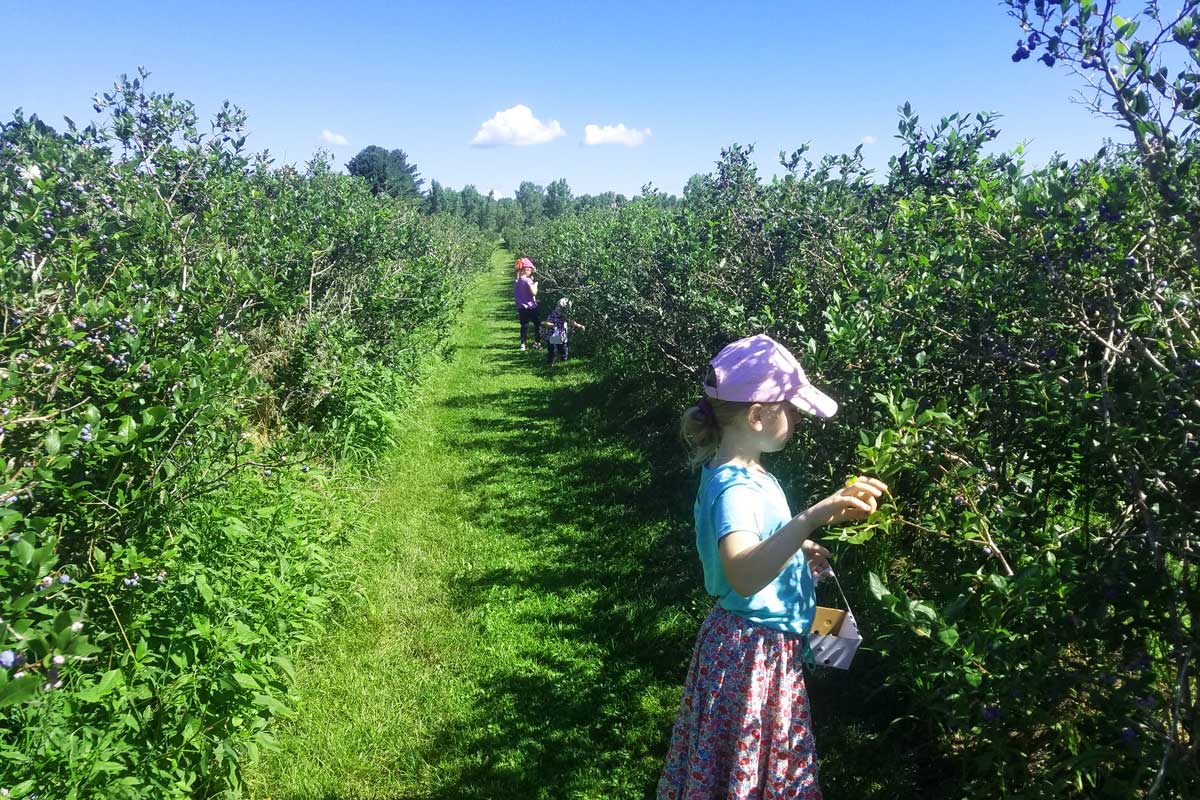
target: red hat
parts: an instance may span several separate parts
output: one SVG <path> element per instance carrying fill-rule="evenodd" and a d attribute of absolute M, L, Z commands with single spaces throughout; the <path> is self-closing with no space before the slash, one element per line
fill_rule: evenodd
<path fill-rule="evenodd" d="M 527 268 L 534 271 L 536 269 L 532 261 L 529 258 L 523 257 L 517 259 L 515 265 L 516 272 Z"/>

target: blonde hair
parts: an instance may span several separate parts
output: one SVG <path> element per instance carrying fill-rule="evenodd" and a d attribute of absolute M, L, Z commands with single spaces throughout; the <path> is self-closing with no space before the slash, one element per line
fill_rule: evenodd
<path fill-rule="evenodd" d="M 744 418 L 747 411 L 754 403 L 725 401 L 704 396 L 697 404 L 690 407 L 683 413 L 680 422 L 680 436 L 688 450 L 688 460 L 690 468 L 695 469 L 710 459 L 717 451 L 720 445 L 721 431 L 735 424 L 739 418 Z"/>

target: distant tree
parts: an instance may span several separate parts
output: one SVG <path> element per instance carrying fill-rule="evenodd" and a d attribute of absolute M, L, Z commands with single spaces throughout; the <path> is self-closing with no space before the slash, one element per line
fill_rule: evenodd
<path fill-rule="evenodd" d="M 346 164 L 349 175 L 366 178 L 373 194 L 385 193 L 398 198 L 414 198 L 421 196 L 421 187 L 424 182 L 419 176 L 417 164 L 408 162 L 408 155 L 402 150 L 397 149 L 389 151 L 376 145 L 370 145 L 362 150 Z"/>
<path fill-rule="evenodd" d="M 460 213 L 462 217 L 469 221 L 475 222 L 478 218 L 482 207 L 484 203 L 484 198 L 473 185 L 469 184 L 463 188 L 459 194 L 460 202 Z"/>
<path fill-rule="evenodd" d="M 570 188 L 565 179 L 560 178 L 546 186 L 546 197 L 544 207 L 545 216 L 550 219 L 556 218 L 572 211 L 572 197 Z"/>
<path fill-rule="evenodd" d="M 524 215 L 524 224 L 532 225 L 544 218 L 544 211 L 546 196 L 543 187 L 529 181 L 525 181 L 520 184 L 516 192 L 515 198 Z"/>
<path fill-rule="evenodd" d="M 494 229 L 504 235 L 512 229 L 521 227 L 525 224 L 523 210 L 513 198 L 503 198 L 496 202 L 494 218 Z"/>
<path fill-rule="evenodd" d="M 446 188 L 441 192 L 441 210 L 445 213 L 456 215 L 461 215 L 461 197 L 460 193 L 452 189 Z"/>
<path fill-rule="evenodd" d="M 441 184 L 436 180 L 431 180 L 429 191 L 426 197 L 425 206 L 426 212 L 432 215 L 444 210 L 444 190 Z"/>
<path fill-rule="evenodd" d="M 683 191 L 683 195 L 685 199 L 692 202 L 701 201 L 706 197 L 711 185 L 711 179 L 708 175 L 696 173 L 690 177 L 684 187 Z"/>
<path fill-rule="evenodd" d="M 484 200 L 484 204 L 480 207 L 478 218 L 476 222 L 480 227 L 486 230 L 492 229 L 495 225 L 496 200 L 494 191 L 490 191 Z"/>

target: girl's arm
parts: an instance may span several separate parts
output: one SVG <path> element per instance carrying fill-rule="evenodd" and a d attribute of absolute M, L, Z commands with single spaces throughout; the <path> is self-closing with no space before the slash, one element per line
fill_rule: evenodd
<path fill-rule="evenodd" d="M 719 551 L 726 578 L 733 589 L 741 596 L 748 597 L 761 590 L 776 578 L 810 536 L 822 526 L 863 520 L 877 509 L 877 500 L 888 487 L 874 478 L 860 478 L 853 484 L 827 497 L 795 517 L 763 541 L 753 532 L 735 531 L 724 536 L 719 543 Z"/>

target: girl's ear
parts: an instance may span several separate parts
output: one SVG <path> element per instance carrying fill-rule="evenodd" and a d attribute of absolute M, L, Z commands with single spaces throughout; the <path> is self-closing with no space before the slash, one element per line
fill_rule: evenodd
<path fill-rule="evenodd" d="M 764 425 L 765 419 L 764 420 L 765 408 L 761 403 L 754 403 L 746 410 L 746 419 L 752 430 L 761 431 Z"/>

